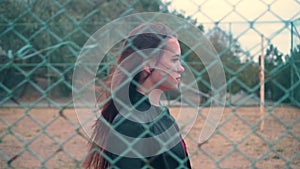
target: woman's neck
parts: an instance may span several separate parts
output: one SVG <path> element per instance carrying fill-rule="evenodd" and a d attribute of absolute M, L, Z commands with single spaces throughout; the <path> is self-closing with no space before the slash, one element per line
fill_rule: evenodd
<path fill-rule="evenodd" d="M 137 88 L 137 91 L 142 94 L 148 97 L 151 104 L 155 106 L 160 106 L 159 101 L 160 103 L 161 94 L 162 96 L 163 91 L 158 89 L 154 89 L 150 91 L 145 90 L 147 91 L 140 89 L 142 88 Z"/>

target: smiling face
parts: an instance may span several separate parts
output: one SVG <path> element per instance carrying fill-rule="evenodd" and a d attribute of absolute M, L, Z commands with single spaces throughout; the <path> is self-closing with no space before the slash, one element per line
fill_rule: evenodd
<path fill-rule="evenodd" d="M 156 59 L 155 69 L 154 70 L 149 77 L 150 82 L 151 82 L 154 87 L 154 88 L 159 89 L 164 91 L 169 90 L 173 90 L 178 88 L 181 79 L 181 75 L 184 71 L 184 67 L 181 64 L 181 51 L 179 43 L 177 39 L 178 38 L 171 38 L 166 41 L 166 45 L 162 51 L 162 56 L 158 59 Z"/>

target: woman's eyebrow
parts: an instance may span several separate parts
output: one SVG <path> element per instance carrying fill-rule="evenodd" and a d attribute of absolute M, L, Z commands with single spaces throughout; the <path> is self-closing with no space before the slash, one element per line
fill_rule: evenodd
<path fill-rule="evenodd" d="M 176 57 L 180 57 L 182 55 L 178 54 L 174 54 L 176 55 L 171 56 L 175 58 Z"/>

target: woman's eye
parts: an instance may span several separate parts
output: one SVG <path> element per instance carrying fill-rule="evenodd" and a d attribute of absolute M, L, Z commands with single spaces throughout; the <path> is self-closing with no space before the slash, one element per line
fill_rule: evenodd
<path fill-rule="evenodd" d="M 175 62 L 179 61 L 179 58 L 176 58 L 174 59 L 171 60 Z"/>

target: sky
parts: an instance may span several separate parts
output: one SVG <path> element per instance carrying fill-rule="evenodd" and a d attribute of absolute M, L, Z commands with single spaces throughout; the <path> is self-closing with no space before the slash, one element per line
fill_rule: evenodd
<path fill-rule="evenodd" d="M 252 57 L 257 57 L 261 50 L 261 33 L 264 37 L 264 47 L 268 46 L 271 43 L 275 45 L 283 54 L 289 54 L 291 46 L 291 27 L 289 22 L 300 18 L 300 0 L 163 0 L 163 2 L 170 2 L 169 11 L 175 10 L 187 16 L 190 16 L 198 21 L 199 23 L 204 25 L 205 32 L 207 32 L 216 25 L 213 23 L 220 21 L 219 25 L 225 32 L 232 32 L 233 36 L 237 38 L 244 50 L 249 50 Z M 300 32 L 300 22 L 298 22 L 298 32 Z M 248 22 L 254 21 L 252 25 Z"/>

